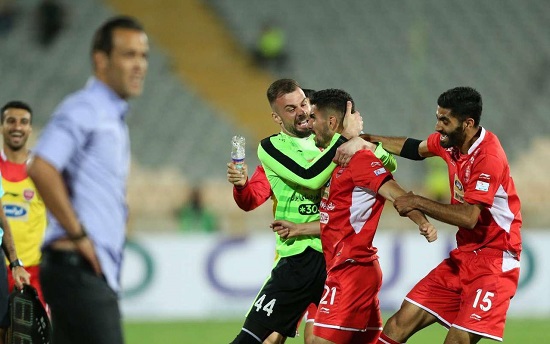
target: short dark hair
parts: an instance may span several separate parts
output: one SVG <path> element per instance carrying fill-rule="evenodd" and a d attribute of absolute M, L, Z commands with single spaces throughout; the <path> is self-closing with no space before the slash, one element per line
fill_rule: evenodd
<path fill-rule="evenodd" d="M 325 89 L 314 93 L 310 100 L 311 104 L 316 106 L 320 110 L 331 110 L 335 111 L 338 116 L 338 119 L 341 125 L 343 123 L 343 119 L 347 109 L 347 101 L 352 101 L 352 112 L 355 111 L 354 107 L 355 105 L 353 99 L 350 94 L 343 90 L 339 89 Z"/>
<path fill-rule="evenodd" d="M 266 95 L 271 106 L 277 98 L 283 95 L 294 92 L 296 89 L 301 88 L 299 84 L 295 80 L 291 79 L 279 79 L 271 84 L 268 89 Z"/>
<path fill-rule="evenodd" d="M 304 88 L 302 88 L 302 89 L 304 93 L 307 98 L 311 98 L 316 91 L 312 89 Z"/>
<path fill-rule="evenodd" d="M 144 32 L 144 28 L 135 18 L 128 16 L 116 16 L 109 19 L 100 26 L 95 33 L 93 39 L 91 52 L 93 53 L 97 51 L 100 51 L 110 55 L 113 48 L 113 33 L 115 29 L 130 29 L 138 31 Z"/>
<path fill-rule="evenodd" d="M 0 123 L 4 124 L 5 110 L 13 108 L 18 109 L 22 109 L 28 111 L 30 115 L 31 122 L 32 124 L 32 115 L 33 113 L 31 107 L 26 103 L 22 101 L 14 100 L 15 101 L 10 101 L 3 106 L 0 110 Z"/>
<path fill-rule="evenodd" d="M 473 88 L 469 87 L 456 87 L 446 91 L 439 96 L 437 103 L 441 108 L 449 109 L 451 111 L 451 115 L 462 121 L 466 120 L 468 118 L 472 118 L 476 127 L 479 125 L 483 106 L 482 102 L 482 98 L 479 92 Z"/>

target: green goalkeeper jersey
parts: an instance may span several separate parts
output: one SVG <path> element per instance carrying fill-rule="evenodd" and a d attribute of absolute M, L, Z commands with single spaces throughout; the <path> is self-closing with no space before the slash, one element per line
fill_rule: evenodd
<path fill-rule="evenodd" d="M 332 161 L 337 148 L 346 141 L 340 134 L 335 134 L 329 146 L 322 151 L 316 146 L 312 135 L 306 138 L 296 138 L 281 132 L 262 140 L 258 148 L 258 156 L 263 166 L 275 198 L 276 202 L 274 218 L 289 221 L 296 223 L 305 223 L 319 220 L 319 206 L 321 198 L 320 188 L 326 184 L 336 166 Z M 318 251 L 323 252 L 319 236 L 301 236 L 296 238 L 282 239 L 277 235 L 276 251 L 279 257 L 287 257 L 302 253 L 308 246 Z M 396 161 L 394 157 L 379 146 L 374 153 L 384 164 L 388 170 L 395 171 Z"/>

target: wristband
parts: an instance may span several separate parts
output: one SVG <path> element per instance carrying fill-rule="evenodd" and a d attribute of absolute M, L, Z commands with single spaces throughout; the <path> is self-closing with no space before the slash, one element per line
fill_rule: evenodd
<path fill-rule="evenodd" d="M 67 234 L 70 240 L 74 242 L 79 241 L 87 237 L 87 233 L 83 224 L 80 225 L 81 229 L 81 233 L 78 234 L 73 236 L 74 235 Z"/>
<path fill-rule="evenodd" d="M 9 266 L 10 270 L 14 270 L 12 269 L 19 266 L 20 267 L 24 267 L 23 262 L 19 259 L 15 259 L 14 261 L 10 262 Z"/>

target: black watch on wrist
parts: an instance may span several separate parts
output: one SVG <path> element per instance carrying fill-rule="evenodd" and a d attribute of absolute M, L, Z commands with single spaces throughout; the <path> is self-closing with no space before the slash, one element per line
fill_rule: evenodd
<path fill-rule="evenodd" d="M 23 262 L 19 259 L 17 259 L 15 260 L 11 262 L 10 262 L 9 266 L 10 270 L 14 268 L 15 267 L 24 267 Z"/>

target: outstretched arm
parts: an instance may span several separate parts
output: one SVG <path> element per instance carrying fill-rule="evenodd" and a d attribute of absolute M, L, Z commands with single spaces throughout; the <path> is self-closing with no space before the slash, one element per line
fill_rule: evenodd
<path fill-rule="evenodd" d="M 382 136 L 370 134 L 362 134 L 361 137 L 370 142 L 379 142 L 383 144 L 384 148 L 391 153 L 396 154 L 402 157 L 414 160 L 420 160 L 420 159 L 433 156 L 434 154 L 429 151 L 428 148 L 427 140 L 421 141 L 416 139 L 404 137 L 398 137 Z"/>

